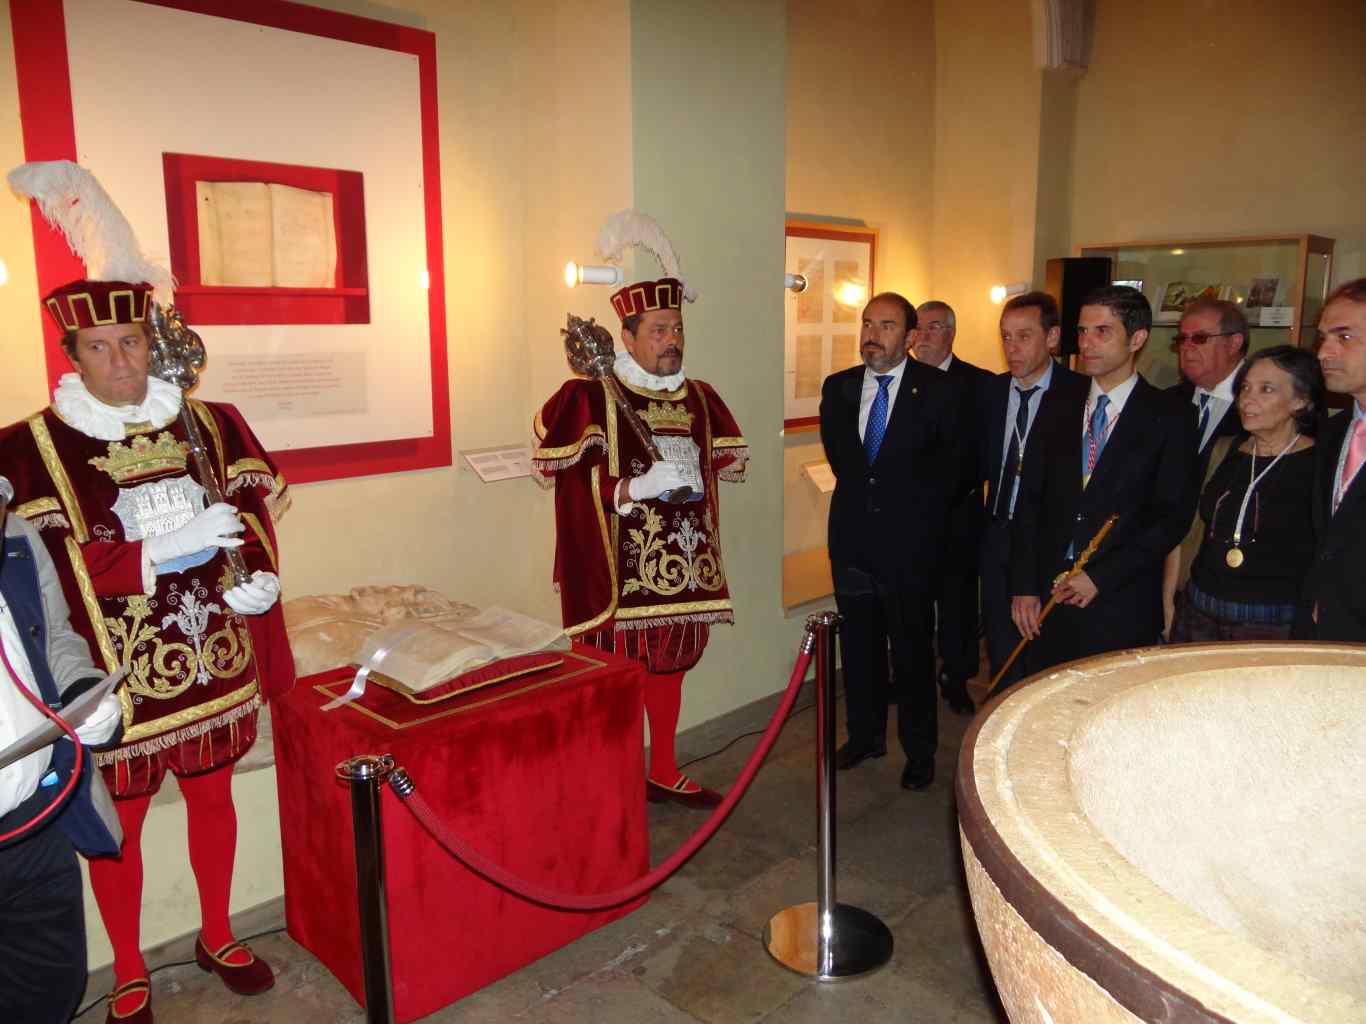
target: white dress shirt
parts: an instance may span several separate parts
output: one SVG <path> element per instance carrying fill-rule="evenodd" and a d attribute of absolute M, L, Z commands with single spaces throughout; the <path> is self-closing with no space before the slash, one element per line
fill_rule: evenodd
<path fill-rule="evenodd" d="M 955 357 L 951 351 L 938 366 L 938 369 L 947 372 Z"/>
<path fill-rule="evenodd" d="M 1233 391 L 1233 381 L 1242 366 L 1241 360 L 1223 380 L 1218 383 L 1213 389 L 1195 388 L 1192 395 L 1192 403 L 1199 409 L 1201 398 L 1204 394 L 1210 396 L 1206 404 L 1209 414 L 1205 429 L 1200 439 L 1199 450 L 1203 451 L 1210 441 L 1225 415 L 1233 409 L 1235 398 Z"/>
<path fill-rule="evenodd" d="M 860 402 L 858 422 L 858 432 L 861 441 L 864 437 L 873 401 L 879 390 L 879 386 L 876 377 L 890 375 L 892 379 L 887 388 L 888 394 L 887 425 L 891 422 L 893 409 L 897 399 L 900 384 L 909 358 L 904 358 L 896 366 L 880 374 L 865 366 Z"/>
<path fill-rule="evenodd" d="M 1092 379 L 1086 410 L 1085 421 L 1081 428 L 1084 436 L 1088 428 L 1090 415 L 1094 412 L 1100 394 L 1106 394 L 1109 399 L 1107 410 L 1108 430 L 1112 432 L 1115 424 L 1121 413 L 1138 380 L 1138 376 L 1136 372 L 1106 393 L 1100 386 L 1096 380 Z"/>
<path fill-rule="evenodd" d="M 5 748 L 43 722 L 44 717 L 19 691 L 13 678 L 0 661 L 0 749 Z M 0 814 L 8 813 L 34 793 L 51 760 L 51 747 L 44 747 L 0 771 Z M 37 696 L 37 686 L 15 622 L 6 602 L 0 598 L 0 640 L 3 644 L 5 656 L 19 678 L 16 682 Z"/>
<path fill-rule="evenodd" d="M 1012 518 L 1018 492 L 1019 478 L 1006 463 L 1015 429 L 1022 392 L 1029 389 L 1012 377 L 1008 391 L 1008 401 L 1005 420 L 1005 428 L 1001 444 L 1001 472 L 996 487 L 1010 485 L 1009 514 Z M 1055 364 L 1051 358 L 1040 377 L 1030 387 L 1038 388 L 1029 398 L 1025 432 L 1019 447 L 1019 458 L 1024 459 L 1029 433 L 1042 402 L 1044 394 L 1050 386 Z"/>

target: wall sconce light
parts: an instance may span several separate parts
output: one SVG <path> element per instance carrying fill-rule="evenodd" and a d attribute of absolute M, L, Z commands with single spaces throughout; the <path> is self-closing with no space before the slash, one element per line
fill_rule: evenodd
<path fill-rule="evenodd" d="M 8 279 L 8 273 L 7 264 L 0 258 L 0 287 L 7 283 Z"/>
<path fill-rule="evenodd" d="M 429 290 L 430 286 L 430 274 L 428 270 L 425 269 L 420 272 L 419 279 L 419 285 L 424 290 Z"/>
<path fill-rule="evenodd" d="M 580 284 L 594 284 L 609 285 L 624 284 L 624 273 L 620 266 L 580 265 L 571 260 L 566 265 L 564 271 L 564 279 L 567 286 L 572 288 Z"/>
<path fill-rule="evenodd" d="M 1026 293 L 1030 286 L 1028 282 L 1017 282 L 1009 284 L 996 284 L 990 290 L 990 298 L 993 304 L 1002 304 L 1007 298 Z"/>
<path fill-rule="evenodd" d="M 808 280 L 804 275 L 795 273 L 784 273 L 784 288 L 789 289 L 795 293 L 800 293 L 805 291 L 808 286 Z"/>
<path fill-rule="evenodd" d="M 861 307 L 868 297 L 868 289 L 865 283 L 855 280 L 847 280 L 837 284 L 833 292 L 833 296 L 836 302 L 846 307 L 854 308 Z"/>

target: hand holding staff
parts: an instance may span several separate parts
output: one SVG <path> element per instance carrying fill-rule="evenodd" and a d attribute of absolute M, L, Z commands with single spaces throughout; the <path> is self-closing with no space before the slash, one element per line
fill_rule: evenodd
<path fill-rule="evenodd" d="M 1003 677 L 1031 640 L 1036 636 L 1043 622 L 1058 602 L 1085 607 L 1095 595 L 1096 589 L 1094 583 L 1084 574 L 1083 570 L 1119 517 L 1118 512 L 1110 515 L 1077 558 L 1073 566 L 1055 578 L 1053 593 L 1039 614 L 1032 631 L 1022 637 L 1004 664 L 991 681 L 987 697 L 992 695 Z"/>

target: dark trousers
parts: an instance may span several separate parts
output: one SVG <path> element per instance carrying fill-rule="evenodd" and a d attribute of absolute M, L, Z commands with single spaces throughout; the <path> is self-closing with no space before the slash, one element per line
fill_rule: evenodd
<path fill-rule="evenodd" d="M 31 836 L 0 850 L 0 1020 L 17 1024 L 67 1024 L 78 1007 L 86 985 L 86 945 L 80 871 L 72 845 L 60 828 L 49 825 Z"/>
<path fill-rule="evenodd" d="M 947 678 L 961 683 L 976 677 L 980 667 L 978 565 L 978 539 L 974 536 L 959 542 L 945 555 L 936 602 L 937 646 L 943 673 Z"/>
<path fill-rule="evenodd" d="M 1021 636 L 1011 617 L 1010 568 L 1010 521 L 1006 519 L 988 521 L 983 533 L 980 552 L 982 612 L 992 679 L 997 674 L 1020 640 Z M 1019 681 L 1023 676 L 1024 660 L 1019 657 L 999 684 L 1002 688 Z"/>
<path fill-rule="evenodd" d="M 889 703 L 898 704 L 898 739 L 909 760 L 932 758 L 936 750 L 938 697 L 934 676 L 930 600 L 923 588 L 892 586 L 857 568 L 832 564 L 836 590 L 836 605 L 843 619 L 839 635 L 847 711 L 847 725 L 850 741 L 860 745 L 885 743 Z M 890 679 L 887 652 L 891 648 Z"/>

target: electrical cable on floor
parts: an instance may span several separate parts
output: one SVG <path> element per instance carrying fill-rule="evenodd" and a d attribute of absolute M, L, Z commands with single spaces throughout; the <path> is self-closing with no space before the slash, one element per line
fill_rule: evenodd
<path fill-rule="evenodd" d="M 764 730 L 758 729 L 737 735 L 718 749 L 690 759 L 679 765 L 680 771 L 692 765 L 719 755 L 743 739 L 761 735 Z M 787 721 L 790 721 L 800 713 L 810 709 L 816 705 L 814 700 L 809 703 L 795 707 L 788 716 Z M 835 694 L 836 701 L 842 696 L 842 688 L 837 688 Z"/>
<path fill-rule="evenodd" d="M 97 998 L 82 1008 L 71 1018 L 74 1022 L 108 999 L 111 992 Z M 194 958 L 186 961 L 176 961 L 160 965 L 148 972 L 149 982 L 151 976 L 170 968 L 189 965 L 197 962 Z M 246 942 L 285 931 L 286 927 L 282 926 L 247 936 L 239 941 Z"/>

